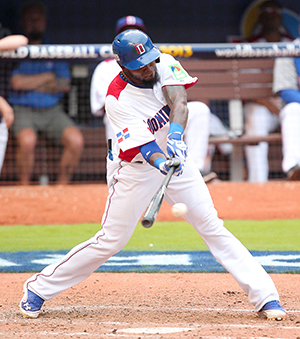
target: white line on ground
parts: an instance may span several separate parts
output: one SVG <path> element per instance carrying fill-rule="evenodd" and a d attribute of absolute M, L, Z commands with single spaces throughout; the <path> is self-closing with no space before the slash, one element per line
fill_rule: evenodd
<path fill-rule="evenodd" d="M 101 309 L 129 309 L 136 310 L 134 309 L 143 310 L 157 309 L 157 307 L 147 306 L 133 306 L 111 305 L 106 305 L 84 306 L 80 306 L 76 305 L 78 306 L 74 306 L 52 307 L 47 309 L 52 310 L 67 310 L 71 309 L 74 310 L 74 308 L 80 310 L 82 307 L 86 312 L 86 310 Z M 205 312 L 209 311 L 222 312 L 231 312 L 250 313 L 254 313 L 256 312 L 252 309 L 253 310 L 245 309 L 233 309 L 223 308 L 225 309 L 219 308 L 204 308 L 182 307 L 176 307 L 178 308 L 161 306 L 160 305 L 159 309 L 164 311 L 168 310 L 169 311 L 173 310 L 174 311 L 188 311 Z M 300 313 L 300 310 L 287 310 L 288 313 Z"/>
<path fill-rule="evenodd" d="M 164 334 L 177 333 L 189 331 L 191 332 L 197 328 L 176 328 L 160 327 L 158 328 L 137 328 L 123 329 L 119 329 L 115 332 L 111 333 L 105 333 L 105 337 L 111 336 L 115 338 L 122 337 L 127 337 L 132 338 L 132 335 L 136 335 L 143 334 L 152 336 L 153 335 L 160 335 Z M 35 337 L 52 336 L 67 337 L 80 336 L 87 336 L 88 338 L 95 337 L 99 338 L 99 333 L 78 332 L 68 333 L 55 332 L 45 331 L 37 332 L 39 331 L 22 331 L 21 335 L 34 335 Z M 229 336 L 207 336 L 202 334 L 200 338 L 207 339 L 285 339 L 287 338 L 271 337 L 259 337 Z M 4 332 L 0 332 L 0 335 L 3 339 L 8 334 Z M 220 324 L 214 325 L 220 327 Z"/>

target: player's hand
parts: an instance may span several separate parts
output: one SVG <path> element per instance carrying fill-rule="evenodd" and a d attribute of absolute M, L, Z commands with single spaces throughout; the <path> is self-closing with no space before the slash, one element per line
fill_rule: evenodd
<path fill-rule="evenodd" d="M 168 135 L 167 144 L 167 151 L 169 156 L 172 157 L 177 157 L 183 160 L 184 161 L 186 160 L 187 152 L 187 147 L 184 141 L 182 140 L 177 140 L 172 138 L 172 135 Z"/>
<path fill-rule="evenodd" d="M 187 147 L 184 141 L 183 140 L 183 134 L 184 130 L 182 126 L 177 123 L 173 122 L 170 125 L 169 132 L 167 136 L 167 150 L 169 157 L 176 157 L 180 158 L 183 162 L 186 160 L 187 152 Z"/>
<path fill-rule="evenodd" d="M 176 167 L 176 168 L 173 175 L 175 176 L 179 176 L 183 173 L 183 169 L 184 165 L 181 162 L 179 158 L 173 158 L 175 159 L 171 159 L 161 162 L 159 165 L 159 169 L 162 174 L 167 175 L 171 167 Z"/>

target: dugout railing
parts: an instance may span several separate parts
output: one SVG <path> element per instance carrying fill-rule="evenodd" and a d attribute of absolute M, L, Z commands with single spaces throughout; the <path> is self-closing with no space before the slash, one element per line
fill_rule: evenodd
<path fill-rule="evenodd" d="M 223 114 L 231 129 L 242 132 L 244 127 L 242 107 L 243 101 L 272 96 L 272 83 L 274 56 L 291 56 L 284 51 L 288 51 L 292 55 L 300 49 L 283 44 L 250 44 L 240 47 L 234 44 L 188 45 L 183 46 L 177 45 L 170 46 L 159 44 L 161 51 L 169 53 L 180 58 L 181 63 L 191 75 L 199 78 L 198 84 L 188 90 L 188 100 L 198 100 L 208 103 L 214 113 L 215 104 L 220 102 L 219 117 Z M 93 71 L 97 64 L 104 59 L 112 56 L 109 45 L 46 45 L 21 47 L 17 51 L 0 53 L 0 82 L 2 93 L 9 94 L 9 75 L 11 70 L 19 61 L 28 59 L 35 60 L 68 60 L 71 69 L 72 77 L 71 91 L 62 99 L 66 111 L 74 120 L 82 131 L 85 139 L 85 146 L 80 163 L 74 172 L 73 182 L 85 182 L 104 181 L 106 174 L 106 149 L 105 132 L 102 119 L 93 117 L 90 111 L 89 96 L 90 82 Z M 270 145 L 269 160 L 270 172 L 275 173 L 273 179 L 280 178 L 284 175 L 281 170 L 281 137 L 280 132 L 263 137 L 248 137 L 244 136 L 234 139 L 229 139 L 225 137 L 211 137 L 209 142 L 216 145 L 226 142 L 232 142 L 234 151 L 230 157 L 214 156 L 212 170 L 224 174 L 221 179 L 236 181 L 245 180 L 245 159 L 243 149 L 246 144 L 255 144 L 261 141 L 268 141 Z M 36 152 L 36 160 L 34 170 L 33 181 L 38 182 L 41 177 L 47 176 L 50 182 L 55 181 L 57 174 L 61 148 L 56 146 L 40 134 Z M 17 179 L 17 172 L 15 155 L 16 141 L 10 134 L 4 166 L 2 170 L 1 179 L 2 184 L 14 183 Z"/>

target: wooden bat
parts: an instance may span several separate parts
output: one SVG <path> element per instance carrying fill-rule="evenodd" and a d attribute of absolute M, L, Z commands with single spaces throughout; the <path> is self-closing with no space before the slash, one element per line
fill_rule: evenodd
<path fill-rule="evenodd" d="M 169 183 L 174 172 L 178 166 L 178 164 L 174 164 L 170 169 L 167 174 L 162 183 L 160 187 L 150 202 L 143 216 L 141 221 L 142 225 L 146 228 L 150 228 L 153 224 L 155 220 L 161 206 L 165 193 L 167 187 Z"/>

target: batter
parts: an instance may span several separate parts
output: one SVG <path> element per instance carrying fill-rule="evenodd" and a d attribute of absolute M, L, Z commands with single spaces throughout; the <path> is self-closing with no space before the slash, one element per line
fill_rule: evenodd
<path fill-rule="evenodd" d="M 280 306 L 278 293 L 274 284 L 270 277 L 239 240 L 226 229 L 222 220 L 218 216 L 207 187 L 197 167 L 186 151 L 186 146 L 182 138 L 188 115 L 185 89 L 196 83 L 197 79 L 190 76 L 172 56 L 160 53 L 145 33 L 137 30 L 127 30 L 116 37 L 113 43 L 113 52 L 123 71 L 113 80 L 108 90 L 105 108 L 117 139 L 113 152 L 113 160 L 107 159 L 107 178 L 109 191 L 105 211 L 102 218 L 102 228 L 95 236 L 72 249 L 60 262 L 48 266 L 41 272 L 34 275 L 25 282 L 24 288 L 25 294 L 19 305 L 24 315 L 31 317 L 37 317 L 45 300 L 52 299 L 64 290 L 86 279 L 102 264 L 126 245 L 133 233 L 139 219 L 162 182 L 164 176 L 173 164 L 169 157 L 175 156 L 182 163 L 177 168 L 167 189 L 165 199 L 171 205 L 182 201 L 187 207 L 188 211 L 185 218 L 196 230 L 203 239 L 213 255 L 233 276 L 248 295 L 251 302 L 260 316 L 270 319 L 283 319 L 286 315 L 285 310 Z"/>

